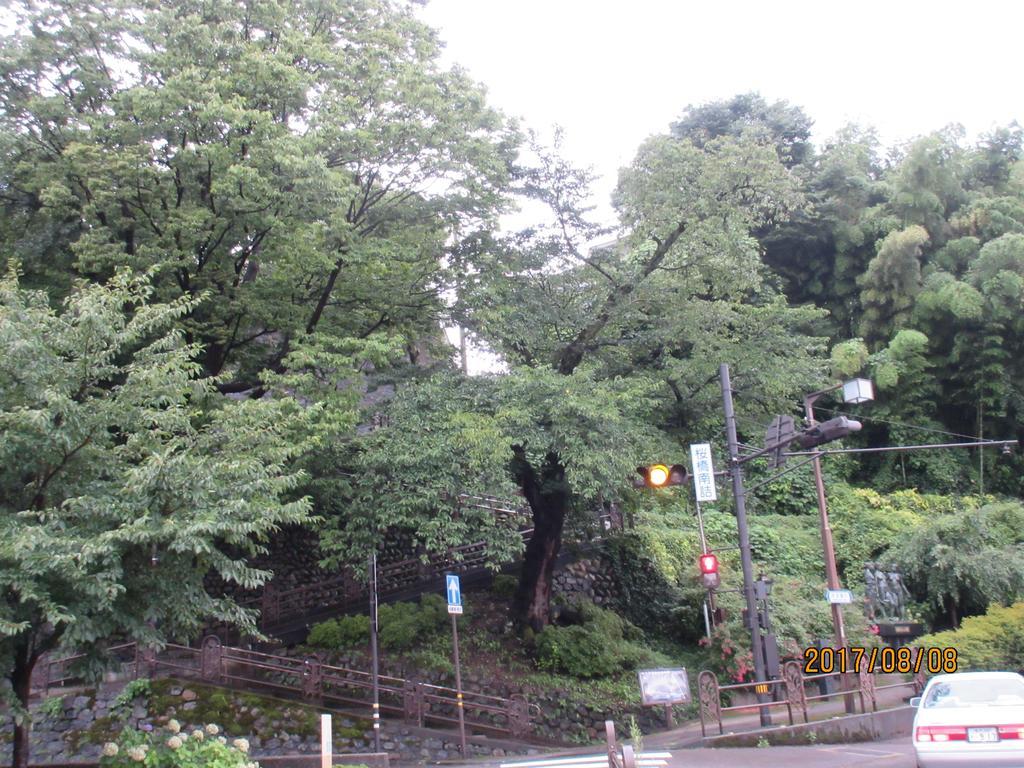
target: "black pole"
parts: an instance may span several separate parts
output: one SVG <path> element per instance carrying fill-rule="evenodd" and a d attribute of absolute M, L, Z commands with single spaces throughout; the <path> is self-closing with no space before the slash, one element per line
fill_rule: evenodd
<path fill-rule="evenodd" d="M 380 726 L 379 683 L 378 634 L 378 609 L 376 563 L 376 555 L 374 552 L 369 559 L 370 581 L 370 605 L 372 672 L 373 700 L 373 727 L 375 752 L 381 753 Z"/>
<path fill-rule="evenodd" d="M 761 634 L 753 583 L 753 567 L 745 505 L 745 494 L 742 476 L 729 370 L 728 365 L 723 363 L 720 367 L 720 378 L 726 424 L 727 444 L 729 456 L 729 464 L 735 502 L 744 590 L 750 626 L 752 651 L 756 682 L 764 684 L 767 680 Z M 772 725 L 770 710 L 764 705 L 758 708 L 761 726 Z M 766 694 L 756 693 L 757 701 L 761 704 L 766 703 Z"/>

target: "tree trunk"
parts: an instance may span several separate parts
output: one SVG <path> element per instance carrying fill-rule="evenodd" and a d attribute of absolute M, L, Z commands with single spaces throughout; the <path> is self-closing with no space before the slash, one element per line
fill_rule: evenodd
<path fill-rule="evenodd" d="M 28 712 L 31 684 L 31 675 L 37 659 L 32 652 L 28 642 L 19 645 L 15 654 L 14 665 L 10 678 L 14 694 L 26 713 Z M 29 763 L 31 722 L 27 716 L 20 721 L 15 720 L 13 737 L 12 768 L 27 768 Z"/>
<path fill-rule="evenodd" d="M 527 458 L 523 446 L 513 446 L 512 472 L 531 508 L 534 526 L 533 533 L 525 552 L 519 583 L 513 600 L 512 611 L 513 619 L 520 628 L 530 627 L 534 632 L 540 632 L 550 621 L 550 604 L 553 582 L 554 565 L 561 548 L 562 536 L 570 495 L 564 467 L 556 453 L 547 453 L 539 476 Z"/>

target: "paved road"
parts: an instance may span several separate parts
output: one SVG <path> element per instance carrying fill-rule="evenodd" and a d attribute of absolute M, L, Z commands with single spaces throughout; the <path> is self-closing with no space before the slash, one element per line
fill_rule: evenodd
<path fill-rule="evenodd" d="M 705 748 L 673 750 L 668 768 L 748 768 L 752 766 L 760 768 L 858 768 L 865 766 L 872 768 L 915 768 L 914 750 L 908 737 L 889 741 L 871 742 L 860 744 L 842 744 L 792 747 L 744 748 L 725 748 L 713 749 Z"/>

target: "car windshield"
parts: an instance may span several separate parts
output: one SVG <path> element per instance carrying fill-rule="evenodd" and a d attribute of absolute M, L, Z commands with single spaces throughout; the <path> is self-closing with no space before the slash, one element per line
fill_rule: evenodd
<path fill-rule="evenodd" d="M 927 708 L 938 707 L 954 707 L 988 705 L 1024 706 L 1024 679 L 965 679 L 938 682 L 930 689 L 923 706 Z"/>

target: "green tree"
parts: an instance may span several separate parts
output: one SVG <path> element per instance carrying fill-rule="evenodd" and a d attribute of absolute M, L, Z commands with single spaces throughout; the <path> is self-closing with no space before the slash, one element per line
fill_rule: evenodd
<path fill-rule="evenodd" d="M 1024 507 L 1019 502 L 1005 502 L 934 517 L 912 532 L 906 541 L 890 550 L 889 554 L 903 570 L 915 598 L 929 603 L 947 619 L 949 626 L 956 628 L 965 615 L 983 613 L 991 603 L 1009 604 L 1024 594 Z"/>
<path fill-rule="evenodd" d="M 757 130 L 695 142 L 659 135 L 642 144 L 632 165 L 622 170 L 614 200 L 620 216 L 620 236 L 604 245 L 586 247 L 595 230 L 579 207 L 585 176 L 574 172 L 552 154 L 540 153 L 540 163 L 530 175 L 528 192 L 553 208 L 552 222 L 498 242 L 481 242 L 474 272 L 467 275 L 459 306 L 465 323 L 506 357 L 516 374 L 507 381 L 517 389 L 524 381 L 558 393 L 558 377 L 564 377 L 567 400 L 572 404 L 580 376 L 593 377 L 595 384 L 621 379 L 660 395 L 660 404 L 646 403 L 646 424 L 671 430 L 697 426 L 713 396 L 721 354 L 744 355 L 735 380 L 741 389 L 763 387 L 756 409 L 774 406 L 820 373 L 811 361 L 818 342 L 805 331 L 815 312 L 788 311 L 767 283 L 752 230 L 782 216 L 799 198 L 773 143 Z M 547 620 L 551 565 L 558 551 L 567 509 L 573 500 L 598 500 L 588 486 L 610 496 L 629 474 L 598 473 L 571 453 L 571 445 L 585 443 L 578 417 L 537 414 L 541 432 L 528 440 L 525 425 L 505 434 L 513 447 L 512 476 L 533 510 L 535 532 L 527 553 L 515 603 L 518 620 L 539 629 Z M 598 476 L 612 483 L 601 489 Z"/>
<path fill-rule="evenodd" d="M 32 670 L 40 657 L 60 644 L 96 652 L 113 633 L 122 632 L 146 645 L 192 636 L 209 617 L 255 632 L 253 613 L 205 591 L 204 580 L 208 573 L 250 589 L 263 583 L 271 574 L 248 566 L 245 558 L 261 551 L 269 535 L 283 525 L 306 522 L 310 503 L 294 496 L 301 477 L 290 466 L 316 409 L 304 409 L 289 397 L 236 403 L 216 394 L 212 380 L 200 377 L 199 347 L 185 343 L 174 325 L 196 302 L 184 297 L 170 303 L 149 303 L 153 290 L 146 280 L 119 273 L 109 282 L 75 289 L 57 312 L 43 293 L 23 290 L 12 272 L 0 282 L 0 573 L 5 598 L 0 604 L 0 656 L 13 699 L 16 720 L 13 766 L 28 765 L 28 725 L 25 719 Z"/>
<path fill-rule="evenodd" d="M 921 261 L 922 249 L 929 240 L 927 231 L 922 226 L 912 226 L 904 230 L 890 233 L 880 242 L 877 255 L 871 261 L 866 272 L 859 280 L 862 287 L 861 302 L 864 311 L 861 321 L 861 335 L 876 347 L 894 332 L 905 326 L 914 305 L 914 301 L 921 288 Z"/>
<path fill-rule="evenodd" d="M 0 234 L 33 285 L 44 284 L 59 298 L 77 276 L 101 280 L 123 265 L 142 270 L 158 265 L 153 284 L 161 301 L 209 293 L 210 300 L 192 306 L 180 322 L 190 339 L 204 345 L 203 370 L 223 377 L 222 391 L 253 389 L 263 367 L 283 371 L 283 361 L 303 336 L 319 332 L 350 339 L 385 331 L 414 341 L 435 336 L 444 305 L 439 293 L 449 280 L 443 260 L 446 242 L 460 231 L 489 222 L 498 210 L 518 134 L 485 104 L 482 90 L 460 71 L 441 68 L 437 36 L 416 20 L 408 3 L 385 0 L 158 2 L 107 0 L 87 3 L 17 4 L 18 21 L 0 56 L 0 120 L 5 138 L 0 159 L 0 183 L 8 213 Z"/>

